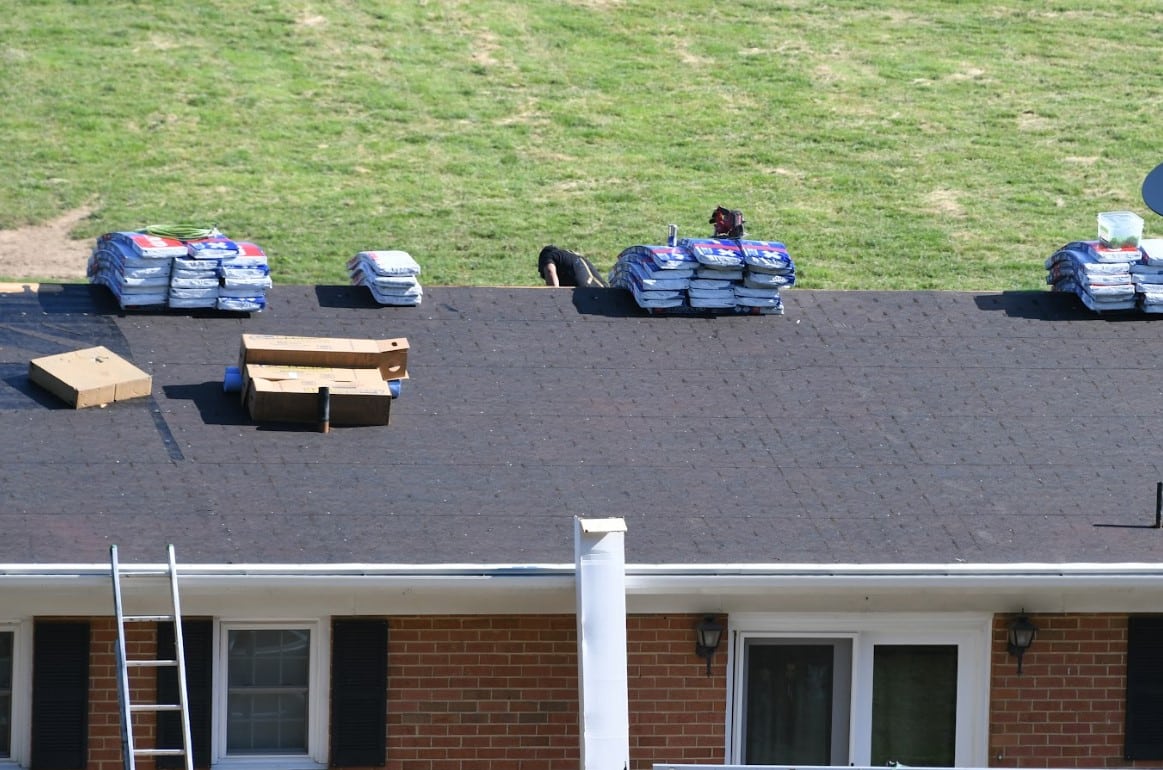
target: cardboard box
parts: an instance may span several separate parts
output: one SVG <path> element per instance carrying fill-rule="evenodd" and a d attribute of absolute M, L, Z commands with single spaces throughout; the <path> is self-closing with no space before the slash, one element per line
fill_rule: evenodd
<path fill-rule="evenodd" d="M 382 380 L 407 379 L 407 357 L 409 346 L 406 338 L 385 339 L 381 340 L 249 334 L 242 334 L 239 368 L 244 371 L 247 364 L 274 364 L 313 367 L 371 368 L 378 369 Z"/>
<path fill-rule="evenodd" d="M 246 365 L 244 400 L 252 419 L 262 422 L 320 423 L 320 387 L 327 387 L 330 391 L 330 424 L 335 425 L 385 425 L 389 423 L 392 398 L 389 387 L 376 368 L 307 367 L 252 363 Z"/>
<path fill-rule="evenodd" d="M 29 379 L 57 396 L 75 408 L 91 407 L 151 395 L 153 377 L 103 346 L 99 346 L 33 359 L 29 365 Z"/>

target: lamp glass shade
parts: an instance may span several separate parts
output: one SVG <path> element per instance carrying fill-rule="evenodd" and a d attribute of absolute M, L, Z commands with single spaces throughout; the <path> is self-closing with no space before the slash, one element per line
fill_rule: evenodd
<path fill-rule="evenodd" d="M 1036 634 L 1037 629 L 1029 620 L 1026 616 L 1021 616 L 1012 623 L 1009 629 L 1009 644 L 1011 648 L 1018 650 L 1024 650 L 1029 648 Z"/>
<path fill-rule="evenodd" d="M 713 617 L 709 616 L 696 626 L 697 643 L 699 647 L 708 650 L 715 650 L 719 645 L 723 630 L 723 626 L 715 621 Z"/>

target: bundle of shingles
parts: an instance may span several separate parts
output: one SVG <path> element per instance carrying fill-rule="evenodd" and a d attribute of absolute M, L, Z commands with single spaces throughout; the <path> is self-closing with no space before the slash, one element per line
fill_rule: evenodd
<path fill-rule="evenodd" d="M 185 244 L 176 239 L 135 232 L 110 232 L 98 237 L 87 264 L 87 275 L 90 283 L 105 286 L 113 293 L 122 308 L 166 306 L 174 258 L 188 253 Z"/>
<path fill-rule="evenodd" d="M 1143 239 L 1137 247 L 1112 248 L 1100 241 L 1075 241 L 1068 243 L 1053 253 L 1045 262 L 1047 273 L 1046 281 L 1053 291 L 1075 293 L 1087 308 L 1097 312 L 1137 309 L 1149 313 L 1163 313 L 1163 239 Z"/>
<path fill-rule="evenodd" d="M 220 310 L 243 312 L 261 311 L 266 305 L 266 292 L 272 287 L 268 259 L 263 249 L 253 242 L 243 241 L 228 241 L 226 248 L 216 256 L 219 285 L 215 307 Z"/>
<path fill-rule="evenodd" d="M 87 272 L 90 283 L 104 285 L 114 294 L 122 308 L 170 307 L 187 309 L 200 308 L 248 312 L 260 311 L 266 307 L 266 292 L 272 285 L 267 255 L 258 245 L 248 242 L 236 242 L 222 235 L 217 235 L 185 241 L 176 238 L 140 232 L 119 231 L 100 235 L 89 259 Z"/>
<path fill-rule="evenodd" d="M 1044 261 L 1047 272 L 1046 281 L 1054 292 L 1067 292 L 1076 294 L 1087 308 L 1098 312 L 1136 308 L 1135 286 L 1129 266 L 1141 258 L 1140 249 L 1107 249 L 1098 241 L 1074 241 L 1066 244 Z"/>
<path fill-rule="evenodd" d="M 351 285 L 366 286 L 379 304 L 397 306 L 415 306 L 422 303 L 423 291 L 418 279 L 422 269 L 407 251 L 395 250 L 370 250 L 359 252 L 346 263 Z"/>
<path fill-rule="evenodd" d="M 1131 264 L 1130 271 L 1134 279 L 1138 302 L 1141 310 L 1148 313 L 1163 313 L 1163 239 L 1143 239 L 1140 243 L 1141 258 L 1139 262 Z"/>
<path fill-rule="evenodd" d="M 623 250 L 609 276 L 610 286 L 630 290 L 639 306 L 656 313 L 719 312 L 754 314 L 783 314 L 783 305 L 780 291 L 795 284 L 795 266 L 783 242 L 717 238 L 681 239 L 675 246 L 636 245 Z"/>

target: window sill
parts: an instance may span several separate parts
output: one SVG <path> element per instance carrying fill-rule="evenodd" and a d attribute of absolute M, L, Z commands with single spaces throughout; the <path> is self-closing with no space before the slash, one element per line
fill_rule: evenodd
<path fill-rule="evenodd" d="M 263 755 L 261 756 L 231 757 L 222 758 L 212 764 L 211 770 L 326 770 L 326 765 L 317 762 L 305 755 Z"/>

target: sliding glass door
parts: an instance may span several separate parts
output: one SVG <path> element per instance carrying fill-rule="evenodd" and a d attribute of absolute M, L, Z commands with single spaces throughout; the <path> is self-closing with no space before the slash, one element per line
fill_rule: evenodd
<path fill-rule="evenodd" d="M 786 624 L 743 619 L 743 623 L 780 626 L 780 633 L 733 627 L 732 763 L 775 765 L 885 765 L 891 762 L 914 766 L 943 767 L 981 763 L 985 755 L 985 705 L 988 694 L 987 660 L 988 621 L 962 620 L 963 630 L 928 631 L 941 625 L 922 624 L 913 632 L 907 627 L 884 631 L 875 620 L 859 618 L 847 629 L 838 623 L 831 633 L 794 632 Z"/>
<path fill-rule="evenodd" d="M 851 645 L 848 640 L 804 640 L 757 642 L 747 645 L 746 764 L 782 764 L 835 765 L 847 764 L 847 716 L 849 709 L 849 692 Z"/>

